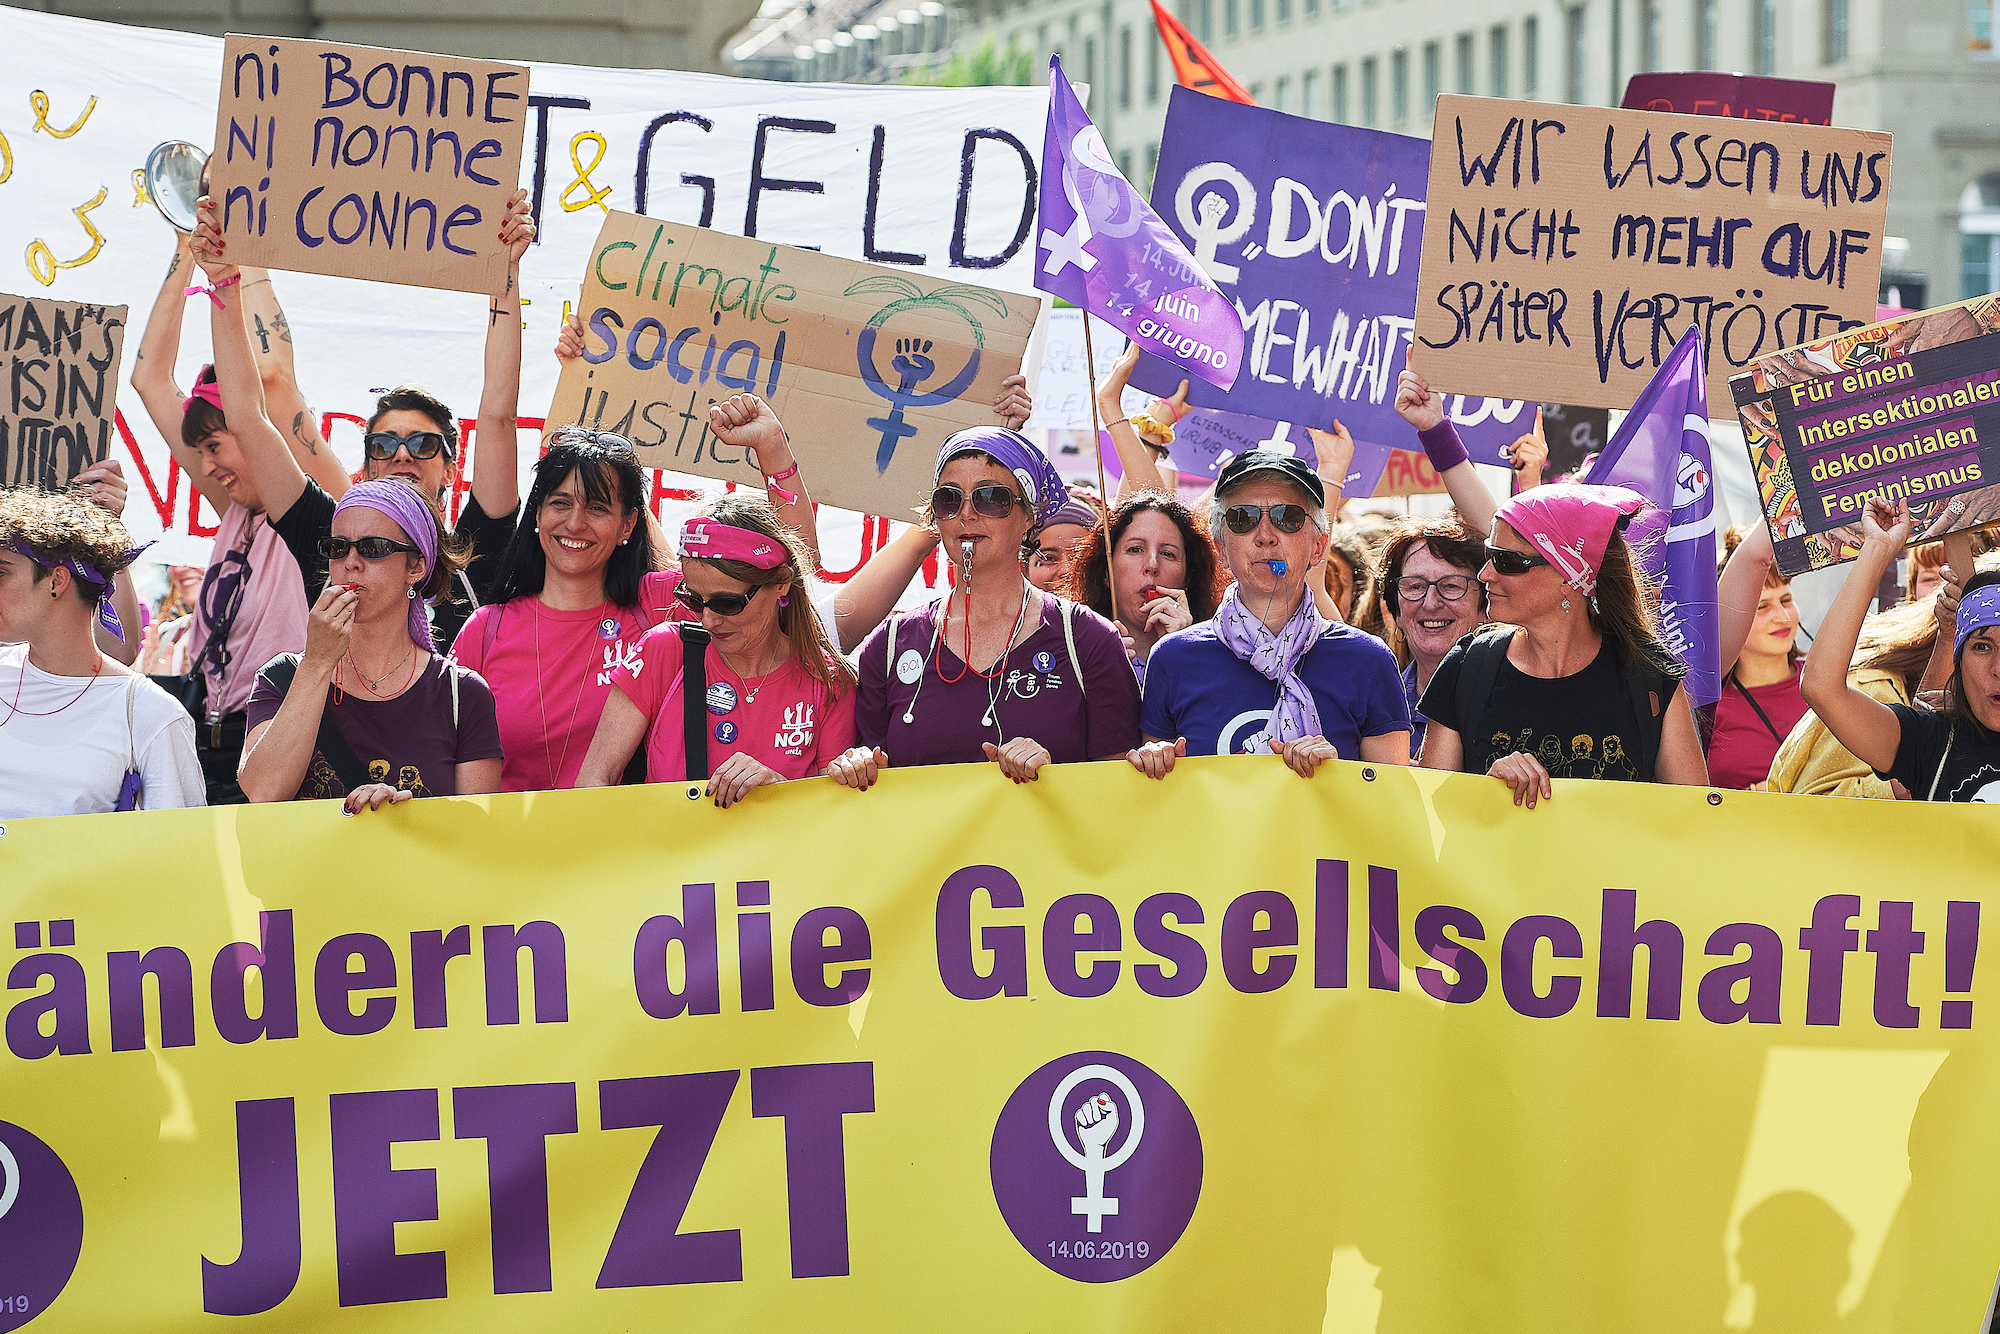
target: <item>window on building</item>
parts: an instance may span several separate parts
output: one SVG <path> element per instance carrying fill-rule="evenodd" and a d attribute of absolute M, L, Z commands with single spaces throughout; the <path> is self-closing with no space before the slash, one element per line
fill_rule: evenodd
<path fill-rule="evenodd" d="M 1146 76 L 1146 100 L 1149 105 L 1158 103 L 1160 95 L 1162 42 L 1142 37 L 1147 49 Z"/>
<path fill-rule="evenodd" d="M 1307 70 L 1301 77 L 1301 114 L 1312 119 L 1320 119 L 1322 114 L 1319 102 L 1319 75 L 1317 70 Z"/>
<path fill-rule="evenodd" d="M 1565 37 L 1565 100 L 1573 105 L 1585 102 L 1586 48 L 1585 11 L 1583 5 L 1574 5 L 1564 11 Z"/>
<path fill-rule="evenodd" d="M 1349 123 L 1348 76 L 1348 68 L 1344 63 L 1333 67 L 1331 75 L 1330 94 L 1330 109 L 1331 119 L 1336 123 Z"/>
<path fill-rule="evenodd" d="M 1767 76 L 1775 73 L 1777 39 L 1777 0 L 1756 0 L 1753 15 L 1753 69 L 1756 74 Z"/>
<path fill-rule="evenodd" d="M 1204 44 L 1214 43 L 1214 0 L 1199 0 L 1199 37 Z"/>
<path fill-rule="evenodd" d="M 1490 66 L 1489 89 L 1491 95 L 1497 98 L 1508 97 L 1509 69 L 1509 34 L 1506 25 L 1494 25 L 1489 32 L 1489 59 Z"/>
<path fill-rule="evenodd" d="M 1961 237 L 1961 277 L 1960 300 L 2000 290 L 2000 173 L 1990 173 L 1967 185 L 1961 196 L 1959 226 Z"/>
<path fill-rule="evenodd" d="M 1085 56 L 1084 61 L 1085 81 L 1094 89 L 1098 87 L 1097 53 L 1097 42 L 1094 35 L 1085 36 L 1084 45 Z"/>
<path fill-rule="evenodd" d="M 1531 101 L 1539 96 L 1539 23 L 1537 17 L 1529 16 L 1522 21 L 1522 74 L 1523 96 Z"/>
<path fill-rule="evenodd" d="M 1436 100 L 1443 90 L 1442 75 L 1442 51 L 1441 42 L 1433 40 L 1426 43 L 1423 49 L 1423 83 L 1422 88 L 1423 106 L 1434 114 Z"/>
<path fill-rule="evenodd" d="M 1821 53 L 1822 63 L 1830 65 L 1843 63 L 1848 59 L 1849 43 L 1849 0 L 1823 0 Z"/>
<path fill-rule="evenodd" d="M 1276 110 L 1287 113 L 1291 112 L 1293 108 L 1289 105 L 1291 79 L 1287 76 L 1282 76 L 1275 79 L 1273 105 Z"/>
<path fill-rule="evenodd" d="M 1374 128 L 1378 122 L 1378 58 L 1370 56 L 1361 61 L 1361 86 L 1360 97 L 1361 125 Z"/>
<path fill-rule="evenodd" d="M 1119 150 L 1117 160 L 1120 173 L 1128 182 L 1132 179 L 1132 167 L 1133 159 L 1131 150 L 1129 148 Z"/>
<path fill-rule="evenodd" d="M 1662 66 L 1661 39 L 1661 16 L 1659 0 L 1644 0 L 1641 16 L 1641 67 L 1643 72 L 1658 72 Z M 1836 0 L 1843 4 L 1844 0 Z"/>
<path fill-rule="evenodd" d="M 1132 62 L 1132 31 L 1128 24 L 1120 28 L 1118 42 L 1118 103 L 1121 108 L 1131 106 L 1133 77 Z"/>
<path fill-rule="evenodd" d="M 1239 32 L 1239 0 L 1224 0 L 1224 35 L 1228 38 L 1235 38 Z"/>
<path fill-rule="evenodd" d="M 1146 147 L 1146 179 L 1144 189 L 1150 194 L 1155 175 L 1158 155 L 1158 142 L 1149 140 Z"/>
<path fill-rule="evenodd" d="M 1265 26 L 1265 0 L 1249 0 L 1249 9 L 1250 27 L 1252 32 L 1262 32 Z"/>
<path fill-rule="evenodd" d="M 1695 33 L 1695 67 L 1700 70 L 1712 70 L 1716 68 L 1717 48 L 1717 19 L 1716 0 L 1695 0 L 1694 11 Z"/>
<path fill-rule="evenodd" d="M 1275 10 L 1277 22 L 1288 23 L 1292 16 L 1292 9 L 1291 0 L 1275 0 Z"/>
<path fill-rule="evenodd" d="M 1391 53 L 1391 105 L 1393 122 L 1399 125 L 1406 123 L 1409 115 L 1409 61 L 1407 49 L 1400 48 Z"/>
<path fill-rule="evenodd" d="M 1303 5 L 1304 13 L 1309 17 L 1317 17 L 1320 11 L 1320 0 L 1303 0 Z"/>
<path fill-rule="evenodd" d="M 1474 94 L 1474 35 L 1468 32 L 1459 34 L 1455 42 L 1455 71 L 1454 91 L 1463 95 Z"/>

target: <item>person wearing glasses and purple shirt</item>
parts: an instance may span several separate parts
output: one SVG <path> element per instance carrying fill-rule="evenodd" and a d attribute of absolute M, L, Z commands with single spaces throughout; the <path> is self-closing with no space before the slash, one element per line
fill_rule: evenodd
<path fill-rule="evenodd" d="M 946 440 L 938 455 L 934 492 L 922 512 L 924 527 L 936 533 L 954 571 L 954 587 L 944 598 L 911 613 L 892 615 L 865 640 L 859 653 L 856 722 L 860 745 L 833 760 L 827 773 L 846 786 L 866 790 L 884 768 L 991 761 L 1013 782 L 1033 781 L 1043 765 L 1125 756 L 1138 742 L 1139 688 L 1115 627 L 1094 612 L 1034 587 L 1022 570 L 1036 534 L 1069 500 L 1060 477 L 1039 449 L 1017 431 L 995 426 L 963 430 Z"/>
<path fill-rule="evenodd" d="M 1133 765 L 1154 778 L 1164 777 L 1179 756 L 1276 752 L 1298 773 L 1309 778 L 1330 758 L 1408 765 L 1410 724 L 1397 665 L 1387 646 L 1366 633 L 1322 616 L 1309 592 L 1308 574 L 1325 560 L 1329 538 L 1325 485 L 1314 470 L 1296 457 L 1258 449 L 1238 455 L 1219 474 L 1209 522 L 1233 581 L 1213 619 L 1167 635 L 1154 648 L 1148 663 L 1142 727 L 1146 743 L 1129 756 Z"/>

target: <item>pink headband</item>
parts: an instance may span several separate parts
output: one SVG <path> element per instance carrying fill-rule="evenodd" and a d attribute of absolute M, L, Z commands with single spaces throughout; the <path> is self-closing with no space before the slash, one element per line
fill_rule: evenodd
<path fill-rule="evenodd" d="M 697 516 L 686 521 L 681 531 L 678 544 L 681 555 L 687 557 L 738 561 L 759 569 L 774 569 L 787 564 L 789 553 L 785 544 L 762 533 L 721 523 L 711 517 Z"/>
<path fill-rule="evenodd" d="M 1599 570 L 1611 536 L 1651 503 L 1629 488 L 1571 483 L 1554 483 L 1533 488 L 1511 498 L 1499 507 L 1495 518 L 1508 524 L 1551 562 L 1566 584 L 1587 596 L 1594 593 Z"/>
<path fill-rule="evenodd" d="M 184 401 L 183 410 L 184 414 L 198 400 L 207 402 L 219 411 L 223 408 L 219 384 L 211 381 L 204 383 L 197 383 Z M 208 368 L 203 368 L 205 373 Z"/>

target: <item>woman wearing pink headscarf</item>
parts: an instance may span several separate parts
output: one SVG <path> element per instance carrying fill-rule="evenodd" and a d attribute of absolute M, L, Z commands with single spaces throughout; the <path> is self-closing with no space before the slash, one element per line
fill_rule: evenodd
<path fill-rule="evenodd" d="M 1488 774 L 1509 783 L 1516 804 L 1530 807 L 1553 794 L 1552 777 L 1585 778 L 1705 785 L 1709 779 L 1690 705 L 1680 686 L 1686 670 L 1657 638 L 1653 595 L 1640 581 L 1622 530 L 1649 502 L 1626 488 L 1557 483 L 1525 492 L 1500 505 L 1479 577 L 1487 587 L 1494 627 L 1456 646 L 1440 664 L 1419 706 L 1429 723 L 1422 754 L 1423 767 Z"/>

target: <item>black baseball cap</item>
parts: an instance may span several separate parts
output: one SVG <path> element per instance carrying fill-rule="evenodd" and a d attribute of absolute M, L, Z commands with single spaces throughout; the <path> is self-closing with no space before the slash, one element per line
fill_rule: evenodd
<path fill-rule="evenodd" d="M 1240 453 L 1224 467 L 1217 478 L 1215 493 L 1219 499 L 1236 484 L 1257 473 L 1275 473 L 1297 486 L 1321 508 L 1325 506 L 1325 489 L 1322 481 L 1314 470 L 1295 456 L 1260 449 Z"/>

